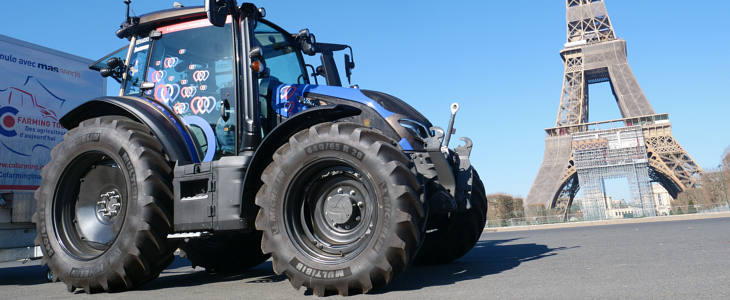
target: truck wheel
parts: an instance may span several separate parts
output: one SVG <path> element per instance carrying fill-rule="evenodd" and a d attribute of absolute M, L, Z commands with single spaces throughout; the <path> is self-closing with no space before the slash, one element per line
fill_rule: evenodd
<path fill-rule="evenodd" d="M 122 117 L 111 116 L 92 119 L 83 122 L 64 136 L 64 140 L 51 151 L 51 161 L 41 170 L 42 183 L 35 194 L 37 209 L 34 216 L 38 234 L 36 242 L 43 250 L 43 259 L 53 273 L 54 278 L 65 282 L 69 290 L 80 288 L 88 293 L 96 291 L 114 291 L 134 288 L 156 277 L 172 260 L 175 247 L 165 239 L 171 228 L 172 195 L 170 182 L 171 169 L 163 155 L 161 145 L 144 125 Z"/>
<path fill-rule="evenodd" d="M 421 243 L 425 217 L 423 205 L 419 200 L 421 187 L 409 168 L 409 161 L 391 140 L 373 130 L 352 123 L 323 123 L 297 133 L 273 154 L 273 161 L 262 174 L 263 185 L 256 196 L 256 204 L 261 207 L 256 220 L 256 228 L 263 231 L 262 251 L 272 254 L 274 271 L 278 274 L 285 273 L 296 290 L 303 285 L 321 297 L 329 291 L 347 295 L 352 291 L 365 293 L 376 287 L 383 286 L 408 266 Z"/>
<path fill-rule="evenodd" d="M 423 245 L 418 254 L 416 260 L 416 264 L 440 264 L 449 263 L 463 256 L 473 248 L 479 239 L 482 233 L 486 222 L 487 206 L 487 202 L 486 193 L 483 184 L 476 171 L 472 168 L 473 172 L 471 201 L 472 207 L 467 211 L 444 216 L 446 218 L 436 230 L 427 232 L 425 238 Z"/>
<path fill-rule="evenodd" d="M 247 270 L 260 264 L 268 259 L 270 255 L 261 253 L 261 231 L 251 233 L 219 234 L 209 237 L 192 239 L 181 245 L 181 249 L 185 252 L 185 256 L 191 263 L 193 267 L 199 266 L 205 268 L 208 273 L 221 273 L 226 274 L 242 272 Z"/>

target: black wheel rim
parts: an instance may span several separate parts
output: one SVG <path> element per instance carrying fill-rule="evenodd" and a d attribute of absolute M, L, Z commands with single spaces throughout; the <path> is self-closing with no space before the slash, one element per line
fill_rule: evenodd
<path fill-rule="evenodd" d="M 107 251 L 117 238 L 123 226 L 127 208 L 127 182 L 124 172 L 117 161 L 102 151 L 89 151 L 78 156 L 67 165 L 58 183 L 52 204 L 53 227 L 61 247 L 68 253 L 82 260 L 88 260 L 98 257 Z"/>
<path fill-rule="evenodd" d="M 300 252 L 321 263 L 340 263 L 351 260 L 364 250 L 372 238 L 378 220 L 378 200 L 370 177 L 352 164 L 338 159 L 321 159 L 306 166 L 294 176 L 285 193 L 284 213 L 285 225 L 288 235 Z"/>

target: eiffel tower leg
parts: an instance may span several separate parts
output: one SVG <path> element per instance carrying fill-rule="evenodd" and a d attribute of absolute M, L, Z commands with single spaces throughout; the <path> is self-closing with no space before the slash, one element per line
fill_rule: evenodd
<path fill-rule="evenodd" d="M 643 126 L 643 132 L 646 143 L 649 160 L 649 164 L 652 170 L 651 174 L 654 180 L 659 182 L 675 199 L 678 193 L 686 189 L 698 186 L 700 175 L 703 171 L 687 152 L 681 146 L 672 135 L 671 130 L 671 125 L 667 119 L 666 122 Z"/>
<path fill-rule="evenodd" d="M 543 161 L 536 178 L 525 201 L 526 205 L 537 204 L 541 204 L 548 209 L 553 209 L 556 205 L 556 199 L 560 194 L 565 184 L 575 173 L 570 161 L 572 152 L 571 143 L 572 139 L 570 135 L 564 135 L 560 136 L 548 136 L 545 141 L 546 142 Z"/>

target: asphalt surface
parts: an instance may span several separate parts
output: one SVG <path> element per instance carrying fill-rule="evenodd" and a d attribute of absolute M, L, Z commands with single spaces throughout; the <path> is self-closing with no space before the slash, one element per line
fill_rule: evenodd
<path fill-rule="evenodd" d="M 613 225 L 528 231 L 485 233 L 477 246 L 463 258 L 451 264 L 439 266 L 412 267 L 385 288 L 366 295 L 351 296 L 347 299 L 585 299 L 647 298 L 696 299 L 701 298 L 730 299 L 730 218 Z M 212 276 L 199 269 L 193 270 L 185 259 L 179 259 L 157 279 L 138 290 L 120 293 L 87 295 L 79 292 L 74 294 L 67 292 L 64 283 L 46 283 L 42 267 L 35 262 L 23 265 L 19 263 L 0 263 L 0 299 L 36 299 L 40 298 L 85 299 L 300 299 L 316 299 L 309 291 L 292 289 L 285 277 L 274 275 L 269 261 L 242 275 L 230 277 Z M 333 299 L 342 298 L 335 295 L 326 298 Z"/>

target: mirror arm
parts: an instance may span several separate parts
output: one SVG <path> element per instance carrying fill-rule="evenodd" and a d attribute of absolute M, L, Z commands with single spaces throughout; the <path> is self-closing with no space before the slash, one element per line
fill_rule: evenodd
<path fill-rule="evenodd" d="M 311 68 L 312 72 L 311 75 L 314 80 L 316 85 L 319 85 L 318 82 L 317 76 L 319 75 L 313 66 L 309 64 L 306 64 L 305 67 L 307 67 Z"/>

